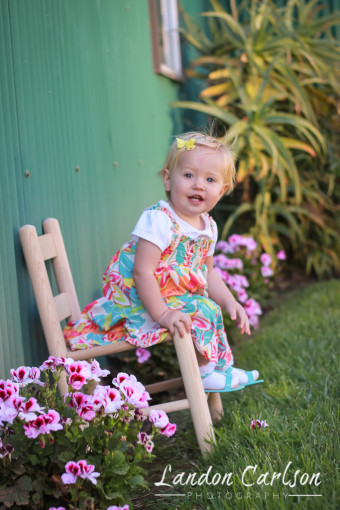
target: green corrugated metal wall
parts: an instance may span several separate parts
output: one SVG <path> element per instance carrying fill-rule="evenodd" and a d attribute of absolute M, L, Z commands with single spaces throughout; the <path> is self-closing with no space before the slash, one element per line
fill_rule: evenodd
<path fill-rule="evenodd" d="M 7 376 L 9 368 L 21 364 L 40 363 L 46 352 L 32 292 L 19 245 L 18 228 L 27 222 L 36 225 L 40 233 L 42 220 L 51 215 L 59 218 L 70 258 L 70 262 L 82 306 L 99 295 L 102 274 L 113 253 L 126 239 L 142 209 L 163 196 L 161 183 L 155 173 L 161 168 L 171 134 L 180 128 L 179 114 L 169 109 L 168 103 L 177 97 L 179 85 L 153 73 L 147 0 L 1 0 L 0 37 L 1 98 L 0 147 L 0 377 Z M 183 5 L 198 12 L 203 3 L 186 0 Z"/>

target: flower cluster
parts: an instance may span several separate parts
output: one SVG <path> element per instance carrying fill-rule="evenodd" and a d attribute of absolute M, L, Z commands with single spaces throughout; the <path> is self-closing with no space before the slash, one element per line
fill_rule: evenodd
<path fill-rule="evenodd" d="M 256 329 L 258 326 L 260 316 L 262 312 L 258 299 L 265 294 L 265 289 L 269 282 L 268 278 L 270 278 L 274 273 L 271 267 L 272 259 L 268 253 L 263 253 L 256 242 L 252 237 L 235 234 L 229 237 L 227 241 L 220 241 L 216 244 L 216 249 L 221 252 L 214 257 L 214 268 L 232 291 L 239 302 L 243 304 L 249 320 L 250 325 Z M 282 260 L 286 259 L 283 249 L 276 254 L 277 259 Z"/>
<path fill-rule="evenodd" d="M 110 507 L 106 509 L 108 510 L 129 510 L 129 506 L 127 505 L 122 506 L 124 507 L 118 506 L 110 506 Z"/>
<path fill-rule="evenodd" d="M 110 372 L 101 368 L 96 360 L 91 363 L 50 356 L 39 368 L 23 366 L 10 371 L 10 380 L 0 380 L 0 477 L 7 480 L 7 487 L 19 486 L 20 473 L 25 472 L 25 477 L 31 477 L 30 502 L 40 500 L 41 507 L 53 509 L 52 500 L 44 500 L 45 494 L 48 499 L 59 492 L 59 501 L 81 509 L 83 502 L 93 498 L 97 508 L 107 508 L 107 499 L 103 487 L 111 494 L 116 494 L 114 502 L 121 503 L 128 499 L 129 493 L 120 473 L 129 473 L 129 479 L 138 481 L 139 487 L 146 487 L 138 462 L 149 459 L 154 446 L 153 438 L 156 433 L 169 437 L 175 433 L 176 425 L 170 423 L 166 412 L 159 410 L 151 410 L 152 434 L 148 435 L 140 431 L 144 419 L 143 410 L 149 406 L 150 395 L 134 375 L 121 372 L 112 380 L 113 386 L 93 386 L 93 381 L 99 382 L 101 377 L 106 377 Z M 56 388 L 63 369 L 67 373 L 68 391 L 63 398 L 58 396 Z M 39 479 L 39 487 L 34 483 L 37 470 L 46 474 L 46 478 Z M 85 392 L 92 383 L 92 393 Z M 126 506 L 109 508 L 130 508 Z"/>
<path fill-rule="evenodd" d="M 9 455 L 9 457 L 14 449 L 13 445 L 10 444 L 12 443 L 8 443 L 5 445 L 4 446 L 0 438 L 0 459 L 2 459 L 6 456 Z"/>
<path fill-rule="evenodd" d="M 33 420 L 28 422 L 23 425 L 26 437 L 36 439 L 40 435 L 50 434 L 53 431 L 61 430 L 63 427 L 60 423 L 60 416 L 58 412 L 52 409 L 50 409 L 47 414 L 44 414 L 39 416 Z M 41 447 L 45 445 L 43 439 L 40 439 L 41 443 Z"/>
<path fill-rule="evenodd" d="M 86 460 L 79 460 L 78 462 L 70 461 L 65 465 L 65 469 L 66 473 L 62 474 L 61 478 L 64 484 L 72 484 L 76 483 L 78 475 L 83 479 L 87 479 L 95 485 L 98 483 L 96 478 L 100 476 L 100 473 L 94 471 L 95 467 L 94 465 L 88 465 Z"/>
<path fill-rule="evenodd" d="M 176 429 L 176 425 L 170 423 L 167 414 L 162 410 L 152 410 L 150 413 L 149 418 L 155 427 L 159 428 L 161 433 L 162 434 L 168 437 L 170 437 L 175 434 Z"/>
<path fill-rule="evenodd" d="M 265 428 L 269 426 L 266 421 L 267 420 L 261 421 L 258 419 L 251 421 L 250 428 L 254 430 L 258 430 L 262 428 Z"/>

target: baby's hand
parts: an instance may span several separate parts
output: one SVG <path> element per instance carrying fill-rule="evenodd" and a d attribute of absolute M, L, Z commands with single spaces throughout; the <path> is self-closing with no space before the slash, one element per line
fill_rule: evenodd
<path fill-rule="evenodd" d="M 161 316 L 158 320 L 159 324 L 163 327 L 169 330 L 169 333 L 173 336 L 175 333 L 175 329 L 177 329 L 180 336 L 182 339 L 186 333 L 190 333 L 191 327 L 191 320 L 190 316 L 182 312 L 177 310 L 173 310 L 169 309 L 161 315 Z"/>
<path fill-rule="evenodd" d="M 250 328 L 248 318 L 246 313 L 243 307 L 235 300 L 233 302 L 229 304 L 227 311 L 230 315 L 231 320 L 236 320 L 237 323 L 240 328 L 241 334 L 246 333 L 250 336 Z"/>

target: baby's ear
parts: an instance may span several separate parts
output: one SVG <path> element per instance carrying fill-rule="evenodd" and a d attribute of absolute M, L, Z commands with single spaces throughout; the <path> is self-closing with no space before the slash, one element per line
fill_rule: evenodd
<path fill-rule="evenodd" d="M 221 197 L 225 194 L 229 186 L 228 184 L 224 184 L 222 187 L 221 193 Z"/>
<path fill-rule="evenodd" d="M 167 168 L 163 168 L 162 171 L 162 175 L 163 179 L 164 187 L 166 191 L 170 191 L 170 174 L 168 169 Z"/>

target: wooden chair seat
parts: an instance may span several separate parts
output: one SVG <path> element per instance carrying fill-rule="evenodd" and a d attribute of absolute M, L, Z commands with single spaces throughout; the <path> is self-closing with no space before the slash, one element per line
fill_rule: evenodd
<path fill-rule="evenodd" d="M 60 322 L 79 319 L 81 312 L 65 247 L 58 220 L 53 218 L 48 218 L 43 223 L 43 235 L 38 236 L 36 228 L 31 225 L 25 225 L 19 229 L 20 237 L 26 263 L 32 284 L 43 329 L 50 355 L 58 357 L 70 357 L 76 360 L 88 360 L 97 357 L 135 349 L 133 345 L 123 341 L 107 344 L 107 345 L 72 351 L 67 347 Z M 220 418 L 223 412 L 220 395 L 216 393 L 205 394 L 197 363 L 193 342 L 190 334 L 181 339 L 176 333 L 173 338 L 169 337 L 165 340 L 173 340 L 182 377 L 155 383 L 145 387 L 150 394 L 159 392 L 183 385 L 188 398 L 148 407 L 142 411 L 147 416 L 153 408 L 162 409 L 168 413 L 185 409 L 190 409 L 199 446 L 203 454 L 210 449 L 214 438 L 212 422 Z M 54 297 L 46 267 L 45 262 L 51 259 L 59 294 Z M 59 382 L 59 389 L 62 395 L 67 392 L 66 373 Z"/>

